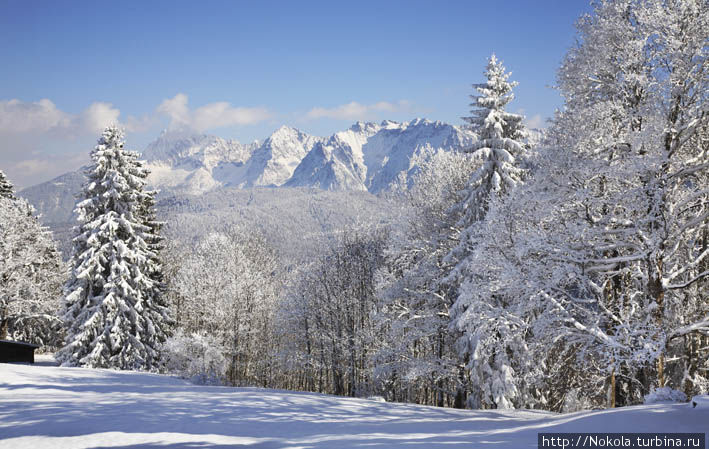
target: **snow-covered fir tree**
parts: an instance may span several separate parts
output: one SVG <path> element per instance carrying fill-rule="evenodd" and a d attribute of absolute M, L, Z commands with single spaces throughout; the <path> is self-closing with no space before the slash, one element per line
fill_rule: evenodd
<path fill-rule="evenodd" d="M 93 163 L 87 170 L 82 200 L 77 204 L 76 211 L 80 224 L 76 228 L 71 261 L 72 273 L 66 285 L 65 311 L 63 316 L 67 329 L 66 345 L 58 352 L 58 359 L 66 366 L 103 367 L 125 369 L 155 369 L 159 362 L 159 348 L 164 340 L 169 319 L 167 310 L 159 299 L 159 290 L 156 286 L 158 268 L 155 251 L 153 229 L 148 223 L 152 218 L 145 208 L 151 205 L 151 195 L 143 190 L 147 172 L 138 159 L 137 153 L 125 150 L 123 132 L 112 125 L 105 129 L 91 155 Z"/>
<path fill-rule="evenodd" d="M 54 347 L 59 345 L 61 340 L 61 322 L 58 317 L 61 288 L 66 279 L 66 271 L 50 232 L 40 225 L 32 207 L 26 200 L 15 197 L 11 184 L 0 171 L 0 339 L 11 338 L 30 342 L 44 346 Z"/>
<path fill-rule="evenodd" d="M 14 198 L 13 187 L 12 183 L 11 183 L 2 170 L 0 170 L 0 197 L 3 197 L 12 199 Z"/>
<path fill-rule="evenodd" d="M 520 160 L 524 151 L 523 140 L 526 134 L 522 121 L 523 116 L 505 111 L 505 107 L 514 99 L 513 88 L 519 83 L 509 81 L 510 73 L 506 73 L 503 65 L 494 54 L 489 59 L 484 75 L 487 79 L 486 83 L 474 84 L 473 87 L 478 91 L 478 95 L 470 95 L 473 100 L 471 116 L 463 118 L 478 135 L 478 141 L 465 151 L 471 153 L 474 158 L 480 160 L 480 165 L 468 182 L 466 200 L 461 204 L 465 211 L 465 219 L 468 224 L 484 217 L 490 194 L 502 194 L 515 186 L 521 181 L 524 171 L 520 166 Z"/>
<path fill-rule="evenodd" d="M 452 267 L 445 281 L 450 285 L 455 298 L 450 310 L 451 327 L 463 333 L 458 345 L 461 359 L 468 368 L 474 394 L 467 399 L 471 407 L 509 408 L 521 405 L 524 396 L 518 388 L 512 354 L 525 352 L 524 344 L 513 336 L 520 327 L 520 321 L 497 321 L 489 314 L 498 307 L 501 299 L 495 296 L 481 297 L 471 294 L 470 283 L 481 279 L 475 271 L 477 262 L 475 252 L 480 240 L 485 238 L 482 223 L 487 214 L 491 201 L 506 195 L 522 183 L 526 171 L 524 167 L 527 149 L 523 141 L 527 134 L 522 123 L 522 116 L 504 111 L 505 107 L 514 99 L 513 88 L 518 84 L 511 81 L 503 65 L 493 53 L 484 72 L 487 82 L 474 85 L 479 95 L 473 95 L 472 116 L 464 117 L 480 138 L 471 148 L 466 149 L 479 164 L 462 193 L 462 200 L 450 210 L 461 217 L 456 226 L 461 229 L 459 241 L 444 260 Z"/>

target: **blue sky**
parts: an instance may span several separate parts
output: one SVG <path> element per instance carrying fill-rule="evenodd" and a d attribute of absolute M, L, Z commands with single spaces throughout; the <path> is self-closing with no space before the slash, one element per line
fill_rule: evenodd
<path fill-rule="evenodd" d="M 378 2 L 302 1 L 157 1 L 141 2 L 0 0 L 0 105 L 0 166 L 19 187 L 43 181 L 85 163 L 101 127 L 112 120 L 126 127 L 128 145 L 140 150 L 166 127 L 184 127 L 245 142 L 264 138 L 283 123 L 316 135 L 328 135 L 361 120 L 409 120 L 418 116 L 459 125 L 468 111 L 470 83 L 480 82 L 487 57 L 494 51 L 519 83 L 511 110 L 525 112 L 531 124 L 538 124 L 562 104 L 557 93 L 550 89 L 561 58 L 574 41 L 574 21 L 590 7 L 583 0 L 525 1 L 382 1 Z"/>

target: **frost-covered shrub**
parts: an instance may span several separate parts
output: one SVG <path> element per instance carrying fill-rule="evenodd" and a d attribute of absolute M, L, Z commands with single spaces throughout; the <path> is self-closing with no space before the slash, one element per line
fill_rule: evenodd
<path fill-rule="evenodd" d="M 688 397 L 681 391 L 677 390 L 667 387 L 662 387 L 660 388 L 653 388 L 649 394 L 644 396 L 644 403 L 647 404 L 663 403 L 686 402 Z"/>
<path fill-rule="evenodd" d="M 62 321 L 57 317 L 62 293 L 62 286 L 66 281 L 66 268 L 49 231 L 41 225 L 36 216 L 34 208 L 25 200 L 14 196 L 12 185 L 0 170 L 0 340 L 5 339 L 19 340 L 36 344 L 42 346 L 42 350 L 52 350 L 62 345 Z"/>
<path fill-rule="evenodd" d="M 582 395 L 580 395 L 578 389 L 572 389 L 565 395 L 561 413 L 569 413 L 586 410 L 590 410 L 594 408 L 594 403 L 588 398 Z"/>
<path fill-rule="evenodd" d="M 188 334 L 179 329 L 173 337 L 169 338 L 164 344 L 162 352 L 166 370 L 171 373 L 190 380 L 195 383 L 213 385 L 221 384 L 227 368 L 227 362 L 224 356 L 224 349 L 219 341 L 215 337 L 205 334 L 192 333 Z"/>

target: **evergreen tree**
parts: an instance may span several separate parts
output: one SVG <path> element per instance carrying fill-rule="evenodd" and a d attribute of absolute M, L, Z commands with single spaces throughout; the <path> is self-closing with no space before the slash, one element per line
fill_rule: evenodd
<path fill-rule="evenodd" d="M 76 227 L 71 264 L 73 269 L 66 287 L 64 320 L 67 326 L 66 346 L 58 353 L 58 359 L 66 366 L 107 367 L 125 369 L 155 369 L 159 359 L 158 347 L 165 334 L 167 311 L 161 303 L 157 280 L 159 267 L 155 250 L 154 228 L 145 223 L 153 220 L 148 211 L 152 205 L 152 195 L 143 190 L 147 173 L 135 152 L 125 151 L 122 131 L 110 125 L 103 133 L 91 155 L 94 164 L 86 172 L 88 178 L 83 191 L 84 199 L 77 204 L 76 211 L 80 224 Z"/>
<path fill-rule="evenodd" d="M 482 163 L 472 176 L 467 186 L 467 197 L 462 205 L 465 211 L 465 219 L 468 224 L 484 217 L 490 195 L 504 193 L 521 181 L 524 171 L 519 166 L 519 159 L 525 151 L 521 141 L 527 136 L 522 122 L 523 116 L 504 111 L 507 104 L 515 98 L 512 89 L 519 83 L 507 81 L 512 73 L 505 73 L 505 68 L 493 53 L 484 72 L 487 82 L 473 85 L 480 95 L 470 95 L 473 100 L 471 116 L 463 118 L 479 136 L 478 141 L 470 148 L 465 150 Z"/>
<path fill-rule="evenodd" d="M 13 191 L 13 186 L 6 176 L 2 170 L 0 170 L 0 196 L 5 198 L 14 199 L 15 197 Z"/>
<path fill-rule="evenodd" d="M 147 317 L 149 322 L 160 322 L 164 324 L 150 333 L 152 337 L 151 346 L 164 343 L 169 336 L 174 323 L 169 311 L 166 283 L 160 254 L 164 248 L 164 238 L 161 234 L 164 223 L 157 220 L 155 209 L 155 197 L 158 191 L 146 191 L 142 202 L 140 210 L 144 225 L 149 229 L 145 238 L 151 253 L 146 275 L 152 280 L 152 287 L 148 294 L 151 307 L 146 308 Z M 146 177 L 149 171 L 145 170 Z"/>
<path fill-rule="evenodd" d="M 505 107 L 514 99 L 512 90 L 518 83 L 508 81 L 510 75 L 494 54 L 489 59 L 485 73 L 486 82 L 474 85 L 479 95 L 472 95 L 472 115 L 464 118 L 480 138 L 472 147 L 465 150 L 480 164 L 470 178 L 461 196 L 463 200 L 451 209 L 450 213 L 461 217 L 456 226 L 461 229 L 459 242 L 443 261 L 452 267 L 445 281 L 452 292 L 454 302 L 450 308 L 451 327 L 463 333 L 458 343 L 460 356 L 466 364 L 475 394 L 468 398 L 468 406 L 485 408 L 510 408 L 522 404 L 526 399 L 515 380 L 515 356 L 526 351 L 524 342 L 514 337 L 521 322 L 493 321 L 486 312 L 496 308 L 501 299 L 493 296 L 482 299 L 471 294 L 469 285 L 481 277 L 472 268 L 476 267 L 475 251 L 481 239 L 485 237 L 483 222 L 488 212 L 491 202 L 505 196 L 522 182 L 526 171 L 521 167 L 527 152 L 522 141 L 527 135 L 522 123 L 523 117 L 505 111 Z M 485 339 L 478 331 L 485 328 Z"/>

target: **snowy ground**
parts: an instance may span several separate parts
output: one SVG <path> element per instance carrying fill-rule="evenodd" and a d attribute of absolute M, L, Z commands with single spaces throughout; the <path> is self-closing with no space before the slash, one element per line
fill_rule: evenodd
<path fill-rule="evenodd" d="M 689 404 L 643 406 L 562 415 L 531 411 L 466 411 L 334 397 L 315 394 L 260 389 L 198 386 L 171 377 L 128 372 L 56 367 L 40 359 L 36 365 L 0 364 L 0 448 L 240 448 L 351 448 L 356 447 L 389 448 L 536 448 L 538 432 L 709 432 L 709 397 L 702 397 L 695 409 Z"/>

